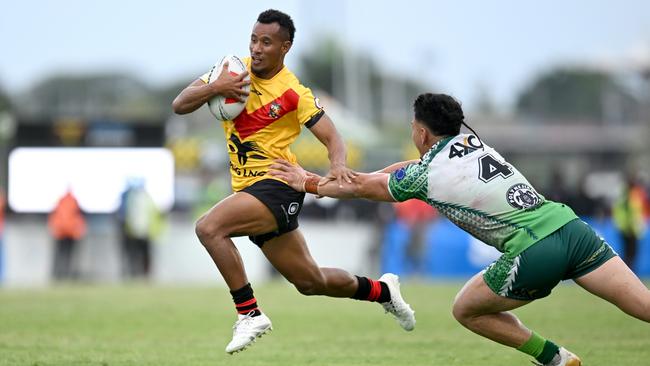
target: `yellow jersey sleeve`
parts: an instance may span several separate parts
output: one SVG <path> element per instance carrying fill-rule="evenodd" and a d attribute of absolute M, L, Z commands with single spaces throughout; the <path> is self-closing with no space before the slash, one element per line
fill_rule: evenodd
<path fill-rule="evenodd" d="M 311 90 L 299 84 L 295 91 L 299 94 L 299 99 L 297 111 L 297 118 L 299 123 L 309 128 L 313 126 L 320 118 L 324 113 L 324 109 L 320 106 L 318 98 L 315 98 Z"/>

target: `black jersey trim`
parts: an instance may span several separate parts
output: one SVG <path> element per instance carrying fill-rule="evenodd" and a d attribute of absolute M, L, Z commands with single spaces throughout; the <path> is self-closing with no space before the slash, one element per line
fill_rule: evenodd
<path fill-rule="evenodd" d="M 308 120 L 304 125 L 308 128 L 312 128 L 321 118 L 324 114 L 325 113 L 324 110 L 321 109 Z"/>

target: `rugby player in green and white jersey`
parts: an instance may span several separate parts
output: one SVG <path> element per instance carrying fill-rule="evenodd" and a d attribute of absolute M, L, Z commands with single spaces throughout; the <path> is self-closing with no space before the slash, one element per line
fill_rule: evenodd
<path fill-rule="evenodd" d="M 461 123 L 466 126 L 461 106 L 454 98 L 443 94 L 422 94 L 414 101 L 414 118 L 412 122 L 412 140 L 423 157 L 419 160 L 397 163 L 375 173 L 358 174 L 352 183 L 329 181 L 282 160 L 277 160 L 271 173 L 289 183 L 294 189 L 320 195 L 341 198 L 363 198 L 382 201 L 403 201 L 414 198 L 425 201 L 436 208 L 460 228 L 503 253 L 501 257 L 467 282 L 457 295 L 453 307 L 453 314 L 460 323 L 475 333 L 533 356 L 542 365 L 578 366 L 582 363 L 577 356 L 525 327 L 514 314 L 508 311 L 548 295 L 561 280 L 572 279 L 588 291 L 614 304 L 626 313 L 650 323 L 650 292 L 645 286 L 603 240 L 566 205 L 547 200 L 533 188 L 526 178 L 497 152 L 480 140 L 476 134 L 460 134 Z"/>

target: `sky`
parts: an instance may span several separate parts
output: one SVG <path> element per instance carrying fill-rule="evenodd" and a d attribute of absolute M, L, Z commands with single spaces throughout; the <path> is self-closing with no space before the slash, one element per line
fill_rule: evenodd
<path fill-rule="evenodd" d="M 190 83 L 228 52 L 247 56 L 250 32 L 258 13 L 272 7 L 286 12 L 293 17 L 297 30 L 295 43 L 285 62 L 289 68 L 297 69 L 298 55 L 309 50 L 320 36 L 331 32 L 355 52 L 371 55 L 384 71 L 408 76 L 421 81 L 432 89 L 452 94 L 471 107 L 481 90 L 486 90 L 498 106 L 510 107 L 517 95 L 542 72 L 556 66 L 569 64 L 608 65 L 616 67 L 630 67 L 643 62 L 650 63 L 650 2 L 642 0 L 576 0 L 572 1 L 550 0 L 542 2 L 507 0 L 481 1 L 445 1 L 329 0 L 307 1 L 293 0 L 230 2 L 199 0 L 172 1 L 80 0 L 40 1 L 5 1 L 0 12 L 0 87 L 12 94 L 23 92 L 47 76 L 61 72 L 80 74 L 94 72 L 119 71 L 132 73 L 155 87 L 187 78 Z"/>

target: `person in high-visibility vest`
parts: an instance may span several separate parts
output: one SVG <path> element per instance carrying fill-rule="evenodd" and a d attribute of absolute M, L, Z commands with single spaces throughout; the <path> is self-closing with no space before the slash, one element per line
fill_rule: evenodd
<path fill-rule="evenodd" d="M 57 280 L 69 280 L 73 279 L 79 275 L 74 257 L 78 241 L 83 238 L 86 232 L 86 222 L 76 199 L 69 189 L 58 202 L 48 217 L 48 227 L 51 235 L 55 240 L 56 245 L 55 250 L 53 270 L 53 277 Z"/>
<path fill-rule="evenodd" d="M 629 267 L 633 269 L 636 260 L 638 243 L 645 233 L 646 227 L 644 211 L 647 204 L 645 192 L 643 188 L 635 182 L 634 178 L 628 178 L 622 194 L 619 199 L 615 202 L 612 210 L 612 214 L 615 225 L 619 231 L 623 240 L 624 247 L 623 260 Z"/>

